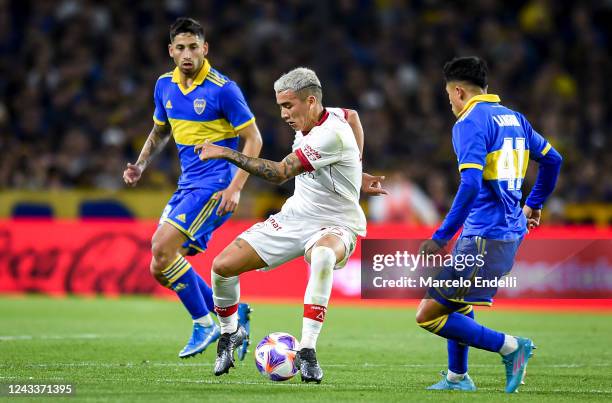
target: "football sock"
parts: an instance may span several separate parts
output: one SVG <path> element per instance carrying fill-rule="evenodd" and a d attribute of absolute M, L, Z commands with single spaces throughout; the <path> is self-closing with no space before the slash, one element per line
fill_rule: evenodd
<path fill-rule="evenodd" d="M 209 327 L 213 325 L 214 323 L 212 316 L 209 312 L 208 314 L 199 318 L 193 320 L 194 323 L 198 323 L 205 327 Z"/>
<path fill-rule="evenodd" d="M 468 372 L 468 358 L 469 346 L 458 342 L 454 340 L 448 339 L 447 341 L 448 363 L 448 368 L 447 379 L 454 382 L 457 382 L 462 379 L 464 375 Z M 466 306 L 456 311 L 456 312 L 474 319 L 474 311 L 472 305 L 466 305 Z M 451 379 L 451 373 L 458 376 Z"/>
<path fill-rule="evenodd" d="M 221 333 L 233 333 L 237 330 L 238 324 L 237 310 L 240 292 L 239 276 L 229 277 L 224 277 L 217 274 L 211 270 L 211 275 L 213 290 L 213 296 L 215 307 L 221 329 Z"/>
<path fill-rule="evenodd" d="M 509 335 L 505 335 L 504 343 L 499 351 L 500 355 L 507 355 L 511 353 L 512 353 L 518 349 L 518 340 L 513 336 Z"/>
<path fill-rule="evenodd" d="M 448 370 L 447 375 L 446 377 L 448 381 L 453 382 L 459 382 L 465 378 L 466 373 L 461 373 L 459 374 L 454 372 L 450 370 Z"/>
<path fill-rule="evenodd" d="M 168 283 L 167 287 L 175 291 L 183 304 L 192 317 L 192 319 L 200 318 L 208 314 L 209 310 L 206 305 L 205 301 L 198 284 L 197 274 L 188 261 L 182 256 L 178 256 L 167 268 L 162 270 L 162 274 L 166 279 Z"/>
<path fill-rule="evenodd" d="M 316 246 L 311 253 L 311 262 L 310 275 L 304 298 L 304 306 L 302 335 L 300 343 L 300 348 L 316 348 L 316 343 L 324 321 L 331 292 L 333 281 L 333 271 L 336 261 L 336 257 L 334 252 L 330 247 Z"/>
<path fill-rule="evenodd" d="M 428 322 L 419 323 L 419 326 L 442 337 L 477 348 L 498 353 L 504 343 L 505 338 L 504 334 L 488 328 L 480 324 L 473 319 L 457 312 L 454 312 L 448 315 L 444 315 Z"/>
<path fill-rule="evenodd" d="M 198 285 L 203 296 L 205 303 L 207 307 L 210 312 L 214 313 L 214 309 L 213 292 L 211 288 L 200 275 L 196 271 L 196 275 L 198 280 Z"/>

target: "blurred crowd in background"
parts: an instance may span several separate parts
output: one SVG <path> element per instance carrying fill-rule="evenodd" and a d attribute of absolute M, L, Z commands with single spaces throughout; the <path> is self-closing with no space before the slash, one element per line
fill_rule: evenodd
<path fill-rule="evenodd" d="M 74 0 L 52 1 L 0 0 L 0 189 L 29 189 L 98 188 L 114 190 L 123 188 L 122 173 L 126 162 L 135 160 L 151 128 L 153 107 L 152 93 L 157 77 L 175 67 L 167 52 L 169 26 L 176 17 L 186 15 L 198 19 L 205 27 L 212 65 L 238 83 L 255 115 L 264 140 L 263 157 L 279 160 L 289 152 L 294 134 L 280 118 L 272 84 L 281 74 L 297 66 L 312 67 L 323 82 L 324 105 L 354 108 L 359 112 L 366 134 L 364 170 L 385 174 L 393 196 L 370 204 L 371 217 L 383 220 L 404 221 L 406 199 L 419 214 L 421 223 L 435 222 L 450 207 L 459 177 L 451 142 L 453 120 L 440 69 L 454 56 L 479 55 L 488 61 L 490 69 L 489 92 L 499 94 L 504 104 L 525 114 L 531 122 L 565 157 L 559 186 L 548 208 L 560 213 L 566 203 L 612 203 L 612 101 L 610 37 L 606 21 L 612 20 L 612 1 L 560 1 L 546 0 L 504 1 L 380 0 L 192 1 L 180 0 L 148 1 Z M 180 171 L 175 149 L 170 143 L 151 167 L 140 186 L 157 189 L 174 187 Z M 251 179 L 250 191 L 279 192 L 274 186 Z M 526 185 L 533 183 L 536 164 L 531 164 Z"/>

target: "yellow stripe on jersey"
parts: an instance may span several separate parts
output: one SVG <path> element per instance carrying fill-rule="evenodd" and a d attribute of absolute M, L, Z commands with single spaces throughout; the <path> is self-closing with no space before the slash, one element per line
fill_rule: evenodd
<path fill-rule="evenodd" d="M 241 130 L 246 127 L 255 122 L 255 117 L 254 117 L 235 127 L 234 130 L 237 131 Z"/>
<path fill-rule="evenodd" d="M 220 86 L 223 86 L 226 82 L 227 84 L 227 80 L 214 72 L 214 71 L 210 70 L 208 74 L 206 78 L 206 79 L 211 81 Z"/>
<path fill-rule="evenodd" d="M 487 180 L 508 179 L 506 178 L 500 178 L 500 172 L 504 169 L 503 165 L 505 162 L 502 157 L 504 150 L 498 150 L 487 154 L 486 158 L 486 162 L 483 173 L 483 179 Z M 529 159 L 529 150 L 522 151 L 524 153 L 523 158 L 524 164 L 523 162 L 522 172 L 518 172 L 519 168 L 519 153 L 520 151 L 515 149 L 512 154 L 514 160 L 512 164 L 514 168 L 513 179 L 524 178 L 526 173 Z"/>
<path fill-rule="evenodd" d="M 172 127 L 172 133 L 177 144 L 186 145 L 194 145 L 202 143 L 207 139 L 211 142 L 215 142 L 239 136 L 236 131 L 226 119 L 219 119 L 205 122 L 170 118 L 169 120 Z"/>
<path fill-rule="evenodd" d="M 543 150 L 541 151 L 541 155 L 544 156 L 545 156 L 552 147 L 550 143 L 547 143 Z"/>
<path fill-rule="evenodd" d="M 213 70 L 210 70 L 207 77 L 211 77 L 223 83 L 223 84 L 227 82 L 227 79 L 224 78 Z"/>
<path fill-rule="evenodd" d="M 218 86 L 221 87 L 225 84 L 224 83 L 217 80 L 212 77 L 208 76 L 207 78 L 206 76 L 206 80 L 213 83 Z"/>
<path fill-rule="evenodd" d="M 483 170 L 483 166 L 481 164 L 471 163 L 464 163 L 459 165 L 459 171 L 461 171 L 464 169 L 471 168 L 475 168 L 481 170 Z"/>
<path fill-rule="evenodd" d="M 167 123 L 162 121 L 161 121 L 154 116 L 153 115 L 153 119 L 154 123 L 160 126 L 163 126 Z"/>

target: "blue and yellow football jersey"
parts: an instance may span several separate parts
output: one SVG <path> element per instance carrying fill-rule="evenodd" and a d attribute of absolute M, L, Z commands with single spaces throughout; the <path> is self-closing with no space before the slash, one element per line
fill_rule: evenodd
<path fill-rule="evenodd" d="M 526 220 L 520 204 L 522 196 L 521 187 L 527 168 L 529 159 L 538 160 L 546 155 L 552 147 L 542 136 L 533 129 L 523 115 L 501 105 L 499 96 L 492 94 L 486 94 L 473 97 L 464 108 L 453 128 L 453 145 L 458 159 L 459 171 L 468 168 L 475 168 L 483 171 L 483 183 L 476 200 L 464 224 L 462 236 L 478 236 L 501 240 L 518 239 L 526 233 Z"/>
<path fill-rule="evenodd" d="M 159 125 L 171 124 L 173 136 L 177 146 L 182 171 L 178 184 L 178 189 L 198 188 L 218 184 L 220 189 L 230 184 L 236 170 L 235 166 L 224 160 L 209 160 L 202 163 L 194 151 L 194 145 L 207 141 L 236 150 L 239 142 L 238 131 L 254 122 L 254 117 L 247 104 L 242 93 L 236 84 L 210 66 L 206 59 L 204 65 L 196 77 L 192 86 L 185 89 L 180 82 L 178 66 L 173 72 L 162 75 L 157 81 L 154 92 L 155 111 L 153 117 L 154 122 Z"/>

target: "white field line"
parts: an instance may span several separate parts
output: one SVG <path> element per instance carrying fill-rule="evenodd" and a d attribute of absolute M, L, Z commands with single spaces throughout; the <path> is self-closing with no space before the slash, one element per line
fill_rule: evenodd
<path fill-rule="evenodd" d="M 95 334 L 76 334 L 74 335 L 4 335 L 6 336 L 0 335 L 0 341 L 8 341 L 31 340 L 53 340 L 76 339 L 97 339 L 109 336 L 102 336 Z"/>
<path fill-rule="evenodd" d="M 44 363 L 25 364 L 21 365 L 0 364 L 0 368 L 12 368 L 16 366 L 24 368 L 55 368 L 88 367 L 113 368 L 135 368 L 158 367 L 172 367 L 176 368 L 185 367 L 211 367 L 215 364 L 211 362 L 195 363 L 176 363 L 154 362 L 145 362 L 135 363 L 133 362 L 121 363 L 81 362 L 76 362 L 72 363 L 54 363 L 50 364 Z M 335 364 L 324 364 L 324 367 L 335 368 L 387 368 L 391 369 L 410 368 L 437 368 L 441 364 L 385 364 L 363 363 L 359 364 L 347 363 L 337 363 Z M 538 368 L 579 368 L 602 367 L 612 367 L 612 363 L 595 363 L 585 364 L 567 363 L 565 364 L 544 364 L 540 365 L 536 364 Z M 501 366 L 497 364 L 470 364 L 470 367 L 483 368 L 494 368 Z"/>

